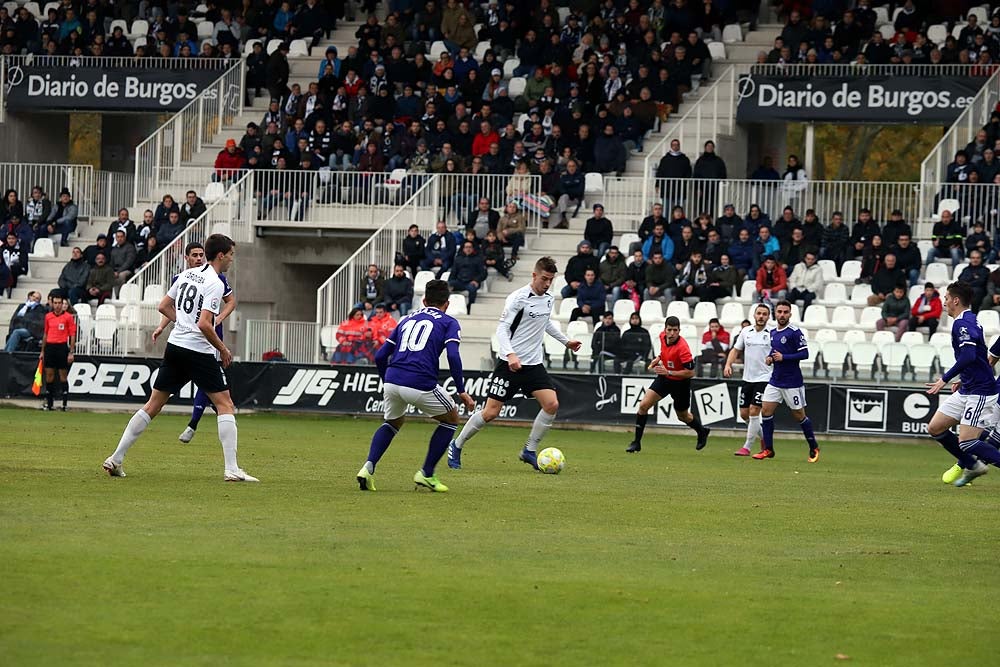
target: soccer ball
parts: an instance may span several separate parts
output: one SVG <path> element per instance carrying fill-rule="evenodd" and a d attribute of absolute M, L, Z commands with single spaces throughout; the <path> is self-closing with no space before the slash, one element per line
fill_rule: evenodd
<path fill-rule="evenodd" d="M 538 469 L 542 472 L 548 474 L 558 474 L 563 470 L 565 463 L 565 459 L 563 453 L 558 449 L 554 447 L 550 447 L 542 450 L 537 457 Z"/>

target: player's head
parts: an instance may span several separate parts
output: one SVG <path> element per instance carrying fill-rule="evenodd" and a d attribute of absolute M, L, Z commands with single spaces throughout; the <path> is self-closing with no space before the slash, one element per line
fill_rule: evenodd
<path fill-rule="evenodd" d="M 190 242 L 185 248 L 185 257 L 188 268 L 196 268 L 203 265 L 205 262 L 205 248 L 200 242 Z"/>
<path fill-rule="evenodd" d="M 220 234 L 214 234 L 209 236 L 205 243 L 205 253 L 207 262 L 215 264 L 215 267 L 218 272 L 227 272 L 233 263 L 235 252 L 235 242 L 227 236 Z"/>
<path fill-rule="evenodd" d="M 544 294 L 550 287 L 557 271 L 557 267 L 555 262 L 551 257 L 545 256 L 536 261 L 533 271 L 531 285 L 533 291 L 537 294 Z"/>
<path fill-rule="evenodd" d="M 60 295 L 56 295 L 50 297 L 51 304 L 53 311 L 57 315 L 61 315 L 65 310 L 66 302 L 64 298 Z"/>
<path fill-rule="evenodd" d="M 672 344 L 676 342 L 679 337 L 680 331 L 680 320 L 675 316 L 670 316 L 665 319 L 664 328 L 665 337 L 668 344 Z"/>
<path fill-rule="evenodd" d="M 754 309 L 753 314 L 755 324 L 757 328 L 761 328 L 765 327 L 771 315 L 771 311 L 768 305 L 764 303 L 758 303 Z"/>
<path fill-rule="evenodd" d="M 775 318 L 779 326 L 784 327 L 789 323 L 791 315 L 791 305 L 789 301 L 785 300 L 781 300 L 776 303 L 775 308 Z"/>
<path fill-rule="evenodd" d="M 972 287 L 967 282 L 957 281 L 950 284 L 947 288 L 944 303 L 948 313 L 951 317 L 956 317 L 969 307 L 972 299 Z"/>
<path fill-rule="evenodd" d="M 423 304 L 427 307 L 433 307 L 445 311 L 449 303 L 450 290 L 447 282 L 442 280 L 432 280 L 427 283 L 423 300 Z"/>

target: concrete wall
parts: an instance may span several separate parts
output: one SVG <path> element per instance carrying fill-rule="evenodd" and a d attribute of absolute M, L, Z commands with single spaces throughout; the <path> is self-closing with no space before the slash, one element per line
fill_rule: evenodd
<path fill-rule="evenodd" d="M 67 161 L 69 142 L 69 114 L 37 114 L 7 113 L 6 122 L 0 124 L 0 145 L 4 146 L 3 162 L 38 163 L 63 163 Z"/>

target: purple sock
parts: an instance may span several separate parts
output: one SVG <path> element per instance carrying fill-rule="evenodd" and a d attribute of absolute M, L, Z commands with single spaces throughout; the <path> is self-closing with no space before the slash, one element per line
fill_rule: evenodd
<path fill-rule="evenodd" d="M 374 474 L 374 467 L 387 450 L 398 431 L 394 427 L 387 423 L 382 423 L 373 435 L 368 456 L 368 462 L 372 463 L 370 472 Z"/>
<path fill-rule="evenodd" d="M 762 440 L 764 448 L 768 450 L 773 450 L 774 425 L 773 416 L 762 416 L 761 422 L 762 430 Z"/>
<path fill-rule="evenodd" d="M 959 445 L 966 454 L 974 455 L 982 461 L 996 466 L 1000 466 L 1000 451 L 979 439 L 959 442 Z"/>
<path fill-rule="evenodd" d="M 964 469 L 970 469 L 975 466 L 976 460 L 969 454 L 964 451 L 960 446 L 958 437 L 952 430 L 947 430 L 936 436 L 932 436 L 937 441 L 951 454 L 955 457 L 959 465 Z"/>
<path fill-rule="evenodd" d="M 440 423 L 432 435 L 429 442 L 428 451 L 422 470 L 425 477 L 433 477 L 435 466 L 447 450 L 450 442 L 455 436 L 457 425 L 444 423 Z"/>
<path fill-rule="evenodd" d="M 800 423 L 800 427 L 808 444 L 811 449 L 817 449 L 818 445 L 814 433 L 813 427 L 810 418 L 806 416 Z"/>

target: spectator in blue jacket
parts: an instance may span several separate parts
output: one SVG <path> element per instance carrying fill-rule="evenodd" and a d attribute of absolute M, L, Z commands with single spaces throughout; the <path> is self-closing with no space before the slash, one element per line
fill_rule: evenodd
<path fill-rule="evenodd" d="M 755 262 L 754 261 L 754 242 L 751 240 L 749 231 L 745 228 L 740 228 L 737 239 L 729 246 L 728 253 L 732 263 L 741 273 L 744 278 L 748 275 L 754 275 Z"/>
<path fill-rule="evenodd" d="M 421 270 L 431 270 L 438 269 L 442 273 L 449 270 L 454 262 L 456 251 L 456 245 L 455 236 L 448 231 L 444 221 L 439 221 L 436 226 L 436 231 L 428 237 L 425 248 L 425 257 L 421 264 Z"/>
<path fill-rule="evenodd" d="M 606 290 L 593 269 L 589 268 L 585 271 L 583 282 L 577 288 L 577 307 L 571 313 L 570 321 L 575 321 L 583 317 L 589 317 L 595 325 L 605 311 L 606 303 Z"/>
<path fill-rule="evenodd" d="M 566 165 L 566 171 L 560 176 L 558 189 L 559 197 L 557 202 L 555 215 L 550 218 L 550 223 L 556 228 L 568 228 L 568 222 L 566 214 L 571 205 L 575 207 L 572 216 L 576 216 L 584 197 L 585 177 L 579 170 L 579 163 L 571 158 Z"/>
<path fill-rule="evenodd" d="M 674 244 L 671 238 L 667 235 L 664 227 L 661 223 L 657 223 L 654 227 L 653 232 L 646 240 L 643 244 L 642 248 L 643 256 L 646 260 L 650 259 L 654 250 L 660 250 L 663 256 L 664 260 L 670 263 L 673 257 L 674 251 Z"/>
<path fill-rule="evenodd" d="M 776 257 L 780 250 L 780 244 L 777 238 L 772 235 L 769 227 L 761 225 L 758 230 L 758 236 L 754 244 L 754 264 L 753 268 L 754 272 L 760 267 L 765 257 L 769 256 Z"/>

